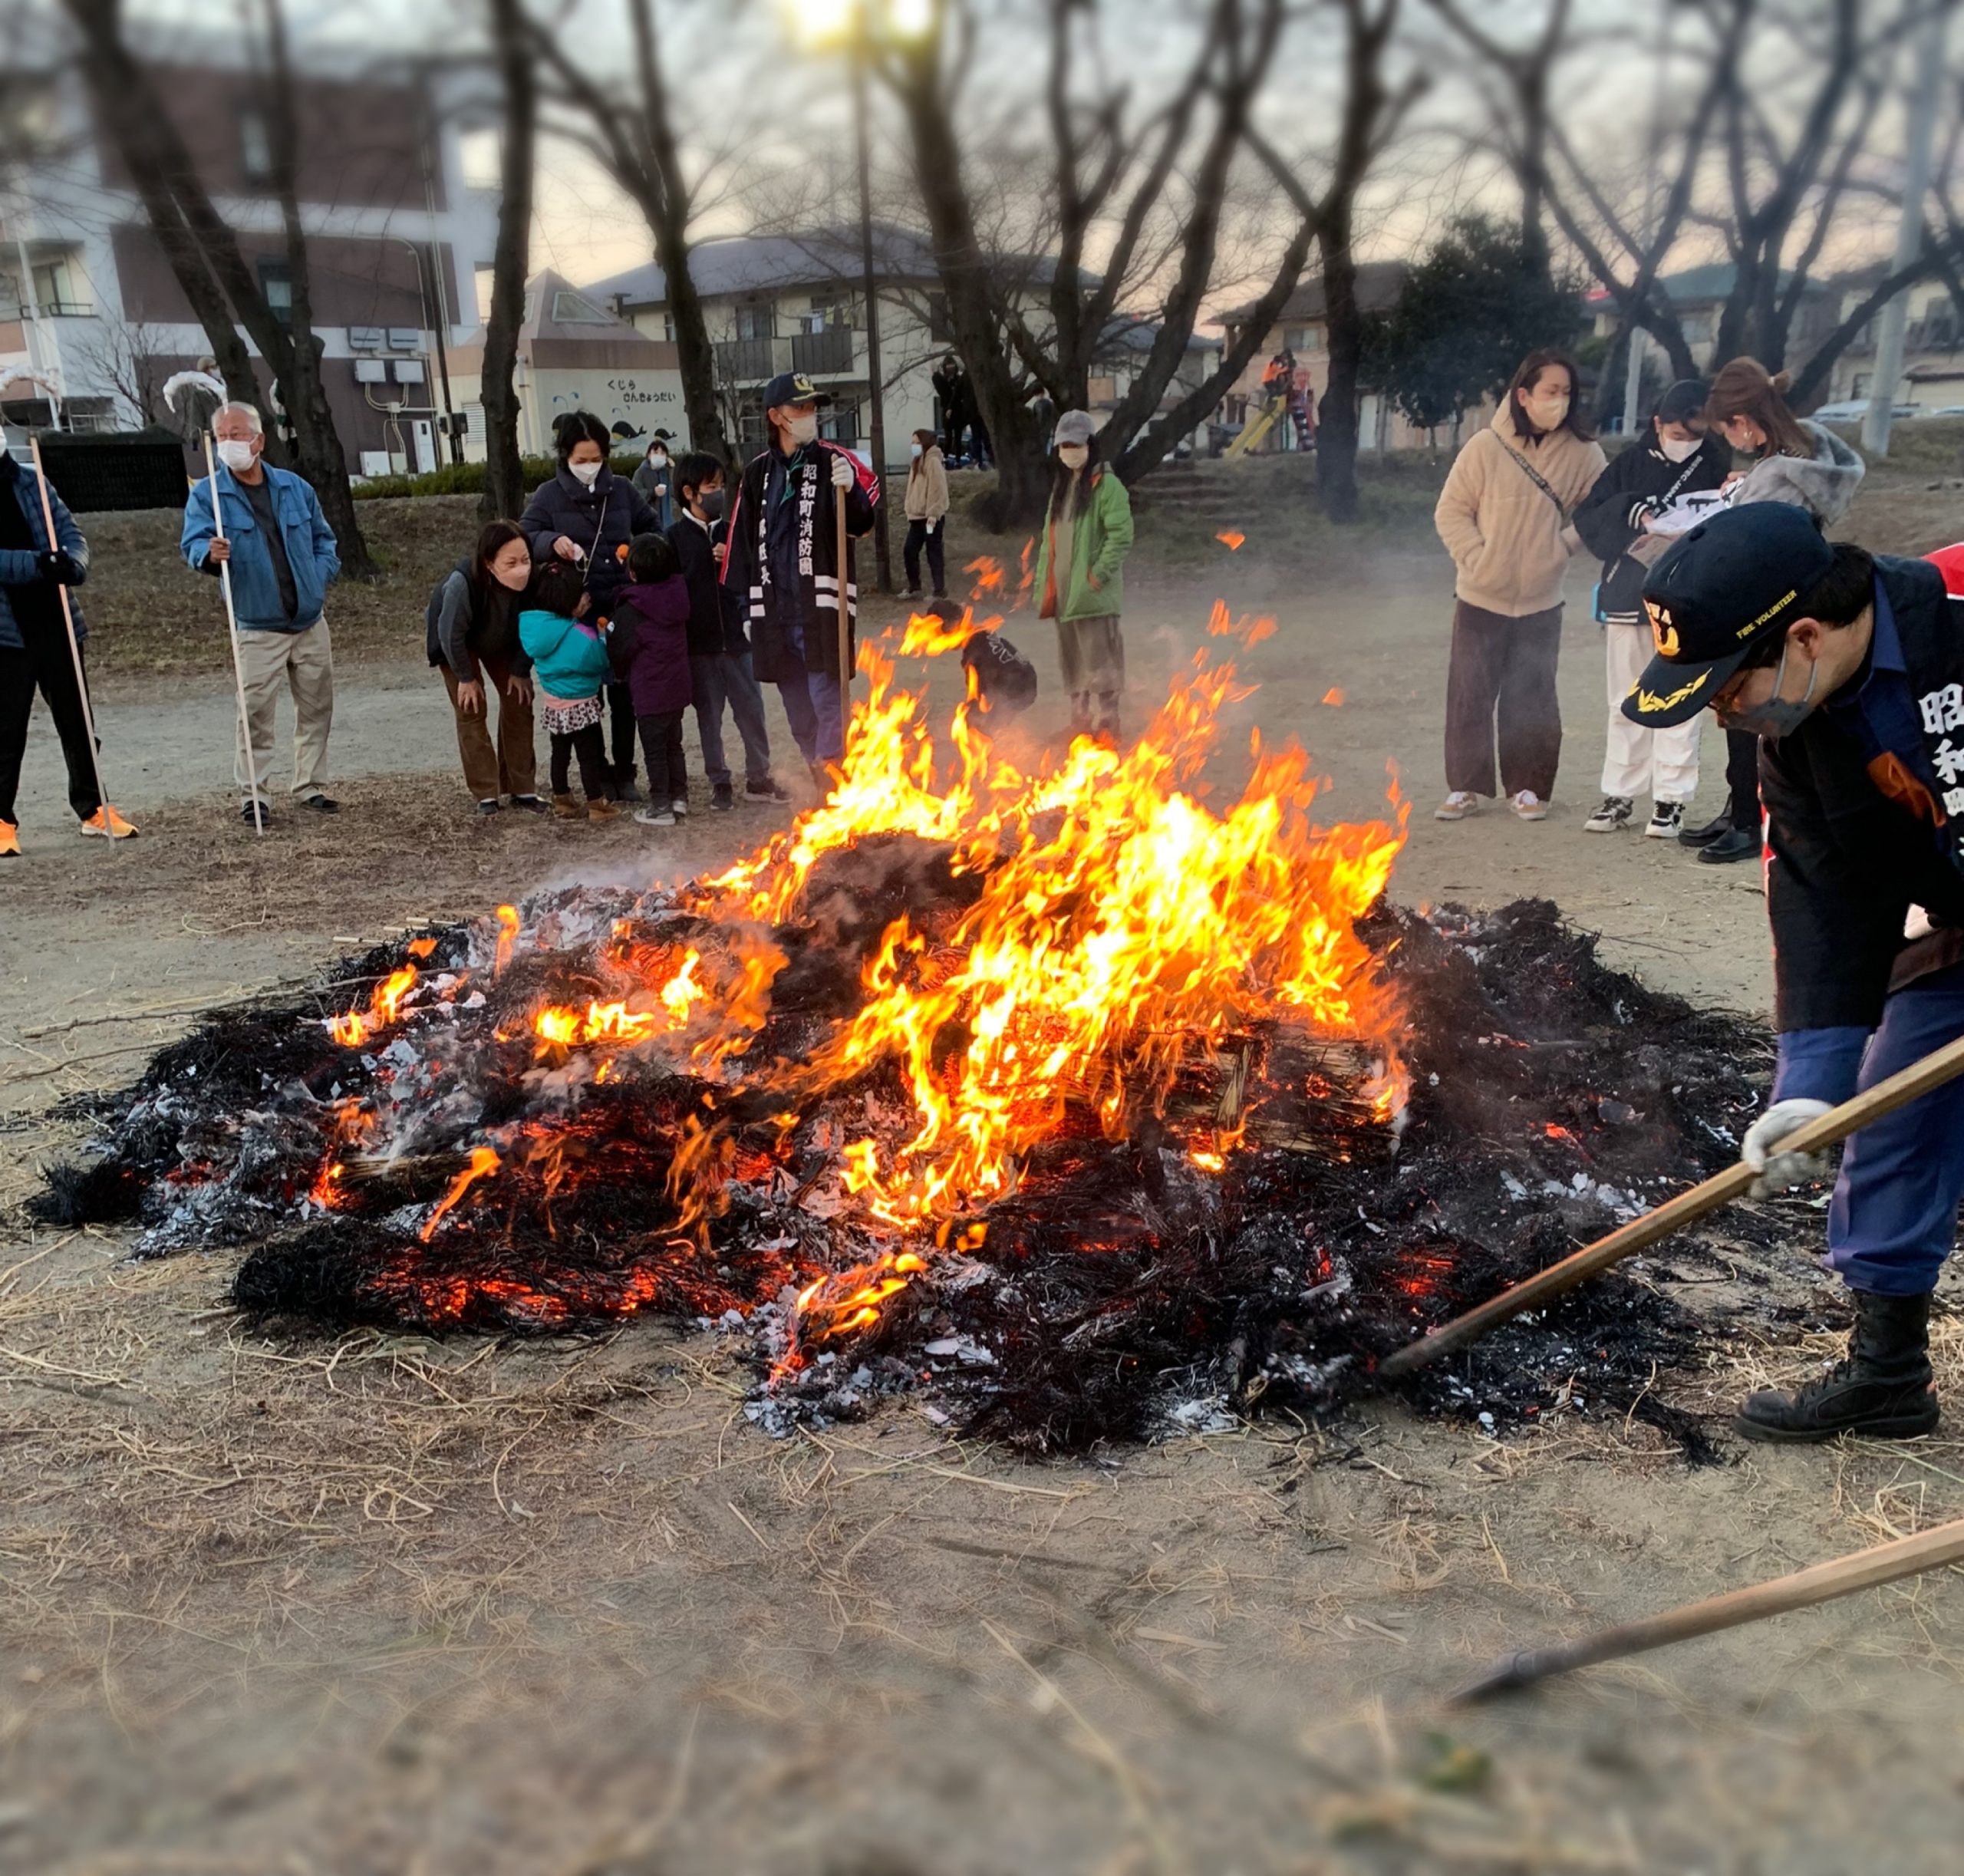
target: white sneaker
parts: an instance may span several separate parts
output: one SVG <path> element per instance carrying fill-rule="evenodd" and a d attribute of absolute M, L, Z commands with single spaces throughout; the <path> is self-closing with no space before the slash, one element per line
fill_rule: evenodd
<path fill-rule="evenodd" d="M 1682 803 L 1659 800 L 1653 803 L 1653 813 L 1644 830 L 1646 836 L 1660 839 L 1673 839 L 1681 832 L 1683 826 L 1685 808 Z"/>
<path fill-rule="evenodd" d="M 1517 818 L 1527 822 L 1540 822 L 1546 818 L 1547 806 L 1533 790 L 1524 790 L 1512 796 L 1509 806 Z"/>
<path fill-rule="evenodd" d="M 686 818 L 689 812 L 687 801 L 684 800 L 675 800 L 671 805 L 672 813 L 677 819 Z"/>
<path fill-rule="evenodd" d="M 1611 832 L 1618 831 L 1628 825 L 1633 817 L 1634 802 L 1631 798 L 1606 796 L 1599 807 L 1583 823 L 1584 831 L 1593 832 Z"/>
<path fill-rule="evenodd" d="M 1477 797 L 1469 791 L 1456 790 L 1449 793 L 1440 806 L 1435 810 L 1435 819 L 1447 822 L 1458 822 L 1476 811 L 1478 805 Z"/>
<path fill-rule="evenodd" d="M 661 827 L 671 827 L 676 825 L 674 813 L 657 806 L 638 809 L 632 818 L 639 824 Z"/>

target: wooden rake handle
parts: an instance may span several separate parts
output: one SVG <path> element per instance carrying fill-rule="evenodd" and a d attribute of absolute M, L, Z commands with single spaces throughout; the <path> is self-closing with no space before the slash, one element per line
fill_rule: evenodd
<path fill-rule="evenodd" d="M 1386 1379 L 1399 1379 L 1481 1337 L 1496 1327 L 1579 1284 L 1745 1193 L 1757 1175 L 1743 1161 L 1680 1194 L 1568 1257 L 1434 1330 L 1380 1363 L 1378 1373 Z M 1959 1038 L 1846 1102 L 1789 1136 L 1780 1143 L 1782 1152 L 1811 1152 L 1826 1148 L 1964 1073 L 1964 1038 Z"/>
<path fill-rule="evenodd" d="M 1633 1654 L 1848 1595 L 1922 1572 L 1964 1561 L 1964 1520 L 1959 1520 L 1801 1570 L 1784 1577 L 1604 1630 L 1578 1640 L 1503 1656 L 1486 1673 L 1450 1696 L 1455 1704 L 1470 1703 L 1577 1668 Z"/>

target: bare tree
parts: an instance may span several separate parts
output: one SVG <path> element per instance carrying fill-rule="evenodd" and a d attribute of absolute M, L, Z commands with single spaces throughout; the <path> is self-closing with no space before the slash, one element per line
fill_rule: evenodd
<path fill-rule="evenodd" d="M 297 130 L 281 0 L 260 0 L 268 63 L 267 104 L 275 190 L 280 203 L 292 295 L 291 326 L 273 311 L 232 229 L 222 219 L 149 71 L 133 56 L 124 38 L 120 0 L 64 0 L 81 38 L 83 67 L 105 133 L 114 138 L 167 261 L 210 341 L 216 364 L 232 397 L 259 402 L 259 384 L 240 326 L 266 361 L 292 435 L 293 463 L 314 487 L 338 540 L 344 575 L 368 579 L 379 576 L 359 526 L 341 441 L 328 404 L 320 371 L 321 344 L 311 327 L 309 262 L 296 199 Z"/>
<path fill-rule="evenodd" d="M 987 230 L 1000 205 L 985 163 L 957 137 L 977 27 L 973 0 L 934 0 L 928 31 L 913 41 L 881 49 L 877 67 L 900 104 L 955 350 L 961 355 L 994 443 L 999 478 L 995 521 L 1007 526 L 1040 511 L 1045 486 L 1043 454 L 1027 399 L 1040 389 L 1060 408 L 1088 401 L 1089 381 L 1115 324 L 1145 317 L 1126 298 L 1156 289 L 1154 341 L 1101 438 L 1122 477 L 1136 477 L 1213 407 L 1243 370 L 1262 331 L 1244 331 L 1206 381 L 1167 406 L 1204 299 L 1214 282 L 1231 172 L 1252 131 L 1251 107 L 1270 74 L 1289 15 L 1284 0 L 1209 0 L 1171 87 L 1155 107 L 1138 106 L 1130 87 L 1110 74 L 1092 43 L 1107 12 L 1129 32 L 1141 29 L 1136 14 L 1092 0 L 1045 0 L 1043 195 L 1053 206 L 1056 258 L 1046 275 Z M 1310 237 L 1299 228 L 1276 261 L 1265 298 L 1279 308 L 1299 276 Z M 1103 238 L 1098 269 L 1089 265 L 1094 236 Z"/>
<path fill-rule="evenodd" d="M 166 346 L 163 328 L 142 320 L 126 320 L 112 307 L 102 305 L 93 320 L 81 323 L 65 343 L 98 381 L 107 383 L 125 403 L 135 410 L 140 427 L 168 422 L 170 414 L 162 397 L 163 387 L 176 361 L 176 354 Z"/>
<path fill-rule="evenodd" d="M 538 98 L 530 25 L 522 0 L 487 0 L 493 56 L 501 81 L 504 110 L 501 159 L 502 190 L 479 394 L 486 431 L 486 477 L 479 509 L 486 519 L 515 518 L 522 513 L 527 496 L 518 442 L 519 402 L 514 382 L 518 334 L 523 321 L 534 189 Z"/>
<path fill-rule="evenodd" d="M 1313 231 L 1323 261 L 1329 367 L 1316 437 L 1319 494 L 1328 516 L 1340 523 L 1353 520 L 1357 512 L 1356 463 L 1359 439 L 1359 387 L 1365 324 L 1357 296 L 1356 219 L 1359 193 L 1412 104 L 1422 93 L 1427 81 L 1417 72 L 1394 91 L 1387 77 L 1387 58 L 1399 20 L 1400 0 L 1336 0 L 1344 34 L 1344 81 L 1334 148 L 1320 193 L 1304 180 L 1300 169 L 1264 139 L 1256 139 L 1258 150 L 1296 206 L 1305 229 Z M 1249 323 L 1251 334 L 1264 334 L 1281 307 L 1280 302 L 1257 307 Z"/>
<path fill-rule="evenodd" d="M 655 256 L 664 276 L 692 447 L 728 460 L 730 452 L 717 392 L 714 353 L 699 293 L 690 271 L 690 228 L 698 208 L 700 175 L 693 179 L 683 158 L 664 68 L 663 39 L 655 0 L 624 0 L 634 46 L 631 85 L 619 87 L 597 82 L 566 52 L 560 34 L 534 27 L 535 52 L 557 76 L 561 98 L 578 112 L 586 128 L 568 134 L 592 153 L 641 210 L 654 238 Z"/>

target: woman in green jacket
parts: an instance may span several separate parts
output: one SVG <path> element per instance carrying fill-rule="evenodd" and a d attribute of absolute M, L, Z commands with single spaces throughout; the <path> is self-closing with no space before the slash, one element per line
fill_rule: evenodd
<path fill-rule="evenodd" d="M 1098 461 L 1092 419 L 1082 410 L 1066 412 L 1057 421 L 1052 490 L 1043 524 L 1035 573 L 1040 616 L 1057 621 L 1064 683 L 1070 697 L 1073 733 L 1087 732 L 1115 741 L 1119 734 L 1119 699 L 1124 687 L 1124 655 L 1121 625 L 1123 562 L 1135 537 L 1129 495 L 1115 474 Z"/>

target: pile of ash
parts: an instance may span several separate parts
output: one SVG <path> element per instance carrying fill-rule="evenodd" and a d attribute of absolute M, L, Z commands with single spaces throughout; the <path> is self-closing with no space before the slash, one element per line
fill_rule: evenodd
<path fill-rule="evenodd" d="M 1165 1102 L 1112 1129 L 1071 1103 L 1012 1188 L 917 1259 L 852 1202 L 839 1161 L 851 1134 L 909 1124 L 890 1072 L 876 1068 L 789 1115 L 756 1067 L 803 1059 L 855 1004 L 862 967 L 898 909 L 930 936 L 973 887 L 914 842 L 896 840 L 834 856 L 835 891 L 817 873 L 804 915 L 771 935 L 783 955 L 739 1082 L 624 1047 L 598 1073 L 541 1048 L 533 1018 L 542 1004 L 609 994 L 609 956 L 720 941 L 678 895 L 578 890 L 527 903 L 528 947 L 491 969 L 496 927 L 450 927 L 346 961 L 311 996 L 222 1012 L 155 1057 L 134 1087 L 77 1106 L 97 1128 L 91 1161 L 52 1169 L 38 1208 L 58 1222 L 130 1222 L 141 1255 L 198 1247 L 243 1247 L 231 1298 L 249 1317 L 294 1335 L 367 1324 L 408 1331 L 575 1332 L 643 1312 L 722 1332 L 755 1376 L 751 1416 L 768 1427 L 862 1416 L 885 1394 L 918 1390 L 933 1416 L 1034 1453 L 1076 1449 L 1279 1407 L 1324 1412 L 1372 1391 L 1376 1360 L 1424 1330 L 1731 1161 L 1771 1070 L 1771 1039 L 1758 1027 L 1654 993 L 1606 966 L 1547 902 L 1422 917 L 1381 906 L 1361 929 L 1409 1011 L 1409 1106 L 1389 1126 L 1373 1111 L 1365 1063 L 1280 1025 L 1198 1055 Z M 1650 1382 L 1690 1356 L 1695 1325 L 1657 1289 L 1612 1275 L 1422 1374 L 1408 1388 L 1419 1409 L 1504 1429 L 1557 1406 L 1651 1419 L 1699 1451 L 1699 1429 L 1653 1400 Z M 335 1039 L 413 961 L 420 974 L 414 1017 L 371 1047 Z M 1218 1166 L 1191 1149 L 1180 1119 L 1233 1110 L 1246 1135 Z M 865 1279 L 868 1307 L 835 1309 L 822 1341 L 799 1318 L 812 1286 Z M 684 1164 L 714 1129 L 717 1204 L 692 1219 Z M 469 1141 L 500 1140 L 492 1179 Z"/>

